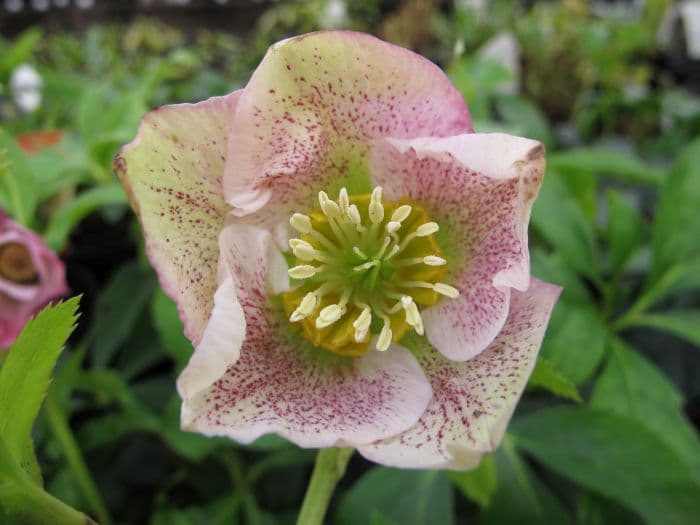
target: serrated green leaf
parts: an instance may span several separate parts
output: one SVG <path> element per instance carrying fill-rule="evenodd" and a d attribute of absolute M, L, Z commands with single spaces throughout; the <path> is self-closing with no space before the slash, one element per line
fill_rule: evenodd
<path fill-rule="evenodd" d="M 574 383 L 557 370 L 552 362 L 543 357 L 539 357 L 529 381 L 530 386 L 542 388 L 549 391 L 558 396 L 581 403 L 582 399 Z"/>
<path fill-rule="evenodd" d="M 609 412 L 576 407 L 556 407 L 539 411 L 513 422 L 511 431 L 516 439 L 516 446 L 528 452 L 554 471 L 608 497 L 619 501 L 640 514 L 651 524 L 684 525 L 695 522 L 700 512 L 700 486 L 690 469 L 673 449 L 652 432 L 635 420 Z"/>
<path fill-rule="evenodd" d="M 677 452 L 694 471 L 696 477 L 700 482 L 700 442 L 696 433 L 683 414 L 681 406 L 683 401 L 681 394 L 671 382 L 649 361 L 638 352 L 619 340 L 613 340 L 611 347 L 610 356 L 603 372 L 597 382 L 591 398 L 591 406 L 629 417 L 637 421 L 653 432 L 672 449 Z"/>
<path fill-rule="evenodd" d="M 359 480 L 342 496 L 335 521 L 340 525 L 354 525 L 358 523 L 394 523 L 405 525 L 423 525 L 427 523 L 438 523 L 442 525 L 450 525 L 454 524 L 453 494 L 451 485 L 445 475 L 436 471 L 417 471 L 399 470 L 382 467 L 374 467 Z"/>
<path fill-rule="evenodd" d="M 492 454 L 487 454 L 482 459 L 479 465 L 476 469 L 469 471 L 451 471 L 447 473 L 448 478 L 466 497 L 483 507 L 488 506 L 495 491 L 496 491 L 498 484 L 495 461 Z"/>
<path fill-rule="evenodd" d="M 29 321 L 10 349 L 8 356 L 0 372 L 0 437 L 17 464 L 36 478 L 32 468 L 36 463 L 31 444 L 31 430 L 47 390 L 56 361 L 66 341 L 73 330 L 77 319 L 77 310 L 80 298 L 76 297 L 43 309 L 34 319 Z"/>

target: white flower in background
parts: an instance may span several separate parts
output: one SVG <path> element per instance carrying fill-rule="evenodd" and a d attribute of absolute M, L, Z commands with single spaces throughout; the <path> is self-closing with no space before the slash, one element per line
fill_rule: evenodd
<path fill-rule="evenodd" d="M 27 64 L 22 64 L 13 71 L 10 81 L 11 91 L 15 102 L 20 109 L 26 113 L 30 113 L 34 111 L 40 106 L 42 97 L 41 90 L 43 83 L 42 79 L 38 72 L 31 66 Z"/>
<path fill-rule="evenodd" d="M 479 56 L 492 60 L 501 64 L 508 70 L 511 76 L 511 80 L 500 86 L 497 91 L 502 94 L 516 94 L 519 90 L 521 70 L 520 69 L 520 46 L 514 34 L 509 31 L 502 31 L 487 41 L 478 51 Z"/>
<path fill-rule="evenodd" d="M 659 28 L 657 36 L 657 41 L 663 46 L 668 47 L 672 43 L 680 22 L 682 26 L 682 30 L 688 57 L 694 60 L 700 60 L 700 1 L 694 0 L 685 0 L 671 6 L 667 11 Z"/>
<path fill-rule="evenodd" d="M 328 0 L 320 14 L 319 19 L 319 23 L 322 28 L 327 29 L 340 28 L 347 25 L 347 7 L 344 0 Z"/>

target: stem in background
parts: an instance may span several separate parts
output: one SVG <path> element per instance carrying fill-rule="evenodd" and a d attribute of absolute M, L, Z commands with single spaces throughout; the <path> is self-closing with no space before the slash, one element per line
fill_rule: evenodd
<path fill-rule="evenodd" d="M 52 432 L 60 444 L 68 463 L 91 510 L 102 525 L 112 525 L 113 522 L 85 462 L 79 447 L 62 410 L 55 397 L 50 390 L 45 403 L 45 407 L 48 423 Z"/>
<path fill-rule="evenodd" d="M 338 482 L 344 474 L 348 462 L 353 452 L 352 448 L 330 448 L 319 450 L 315 463 L 312 475 L 297 521 L 297 525 L 322 525 L 325 514 L 335 488 Z"/>

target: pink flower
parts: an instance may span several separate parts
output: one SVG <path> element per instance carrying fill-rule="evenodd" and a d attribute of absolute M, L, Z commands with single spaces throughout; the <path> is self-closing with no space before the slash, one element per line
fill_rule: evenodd
<path fill-rule="evenodd" d="M 68 293 L 64 266 L 55 253 L 45 245 L 40 236 L 16 223 L 0 210 L 0 349 L 7 349 L 14 341 L 28 320 L 52 299 L 57 298 Z"/>
<path fill-rule="evenodd" d="M 122 150 L 114 164 L 144 228 L 147 249 L 165 291 L 174 298 L 196 351 L 177 382 L 183 401 L 182 428 L 249 442 L 266 433 L 276 433 L 304 447 L 352 446 L 372 460 L 389 465 L 424 468 L 469 468 L 498 444 L 533 367 L 548 319 L 560 288 L 530 278 L 527 229 L 531 206 L 540 186 L 544 168 L 544 146 L 532 140 L 500 134 L 475 134 L 464 100 L 435 65 L 413 53 L 359 33 L 321 31 L 273 45 L 244 89 L 205 102 L 162 107 L 144 117 L 136 139 Z"/>

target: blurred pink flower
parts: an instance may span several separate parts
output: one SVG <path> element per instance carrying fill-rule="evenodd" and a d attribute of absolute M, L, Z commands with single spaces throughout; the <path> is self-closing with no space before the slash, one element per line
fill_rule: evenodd
<path fill-rule="evenodd" d="M 249 442 L 266 433 L 276 433 L 304 447 L 352 446 L 376 462 L 414 468 L 470 468 L 498 444 L 533 367 L 559 288 L 530 278 L 526 224 L 544 172 L 544 146 L 534 141 L 505 134 L 474 134 L 465 101 L 436 66 L 420 56 L 367 35 L 340 31 L 308 34 L 273 45 L 244 89 L 202 102 L 162 107 L 144 117 L 135 140 L 123 148 L 114 163 L 143 227 L 148 253 L 165 291 L 175 299 L 195 351 L 177 386 L 183 399 L 182 424 L 185 429 Z"/>
<path fill-rule="evenodd" d="M 45 245 L 40 236 L 16 223 L 0 210 L 0 350 L 7 349 L 14 341 L 28 320 L 52 299 L 62 296 L 68 293 L 64 266 L 55 253 Z"/>

